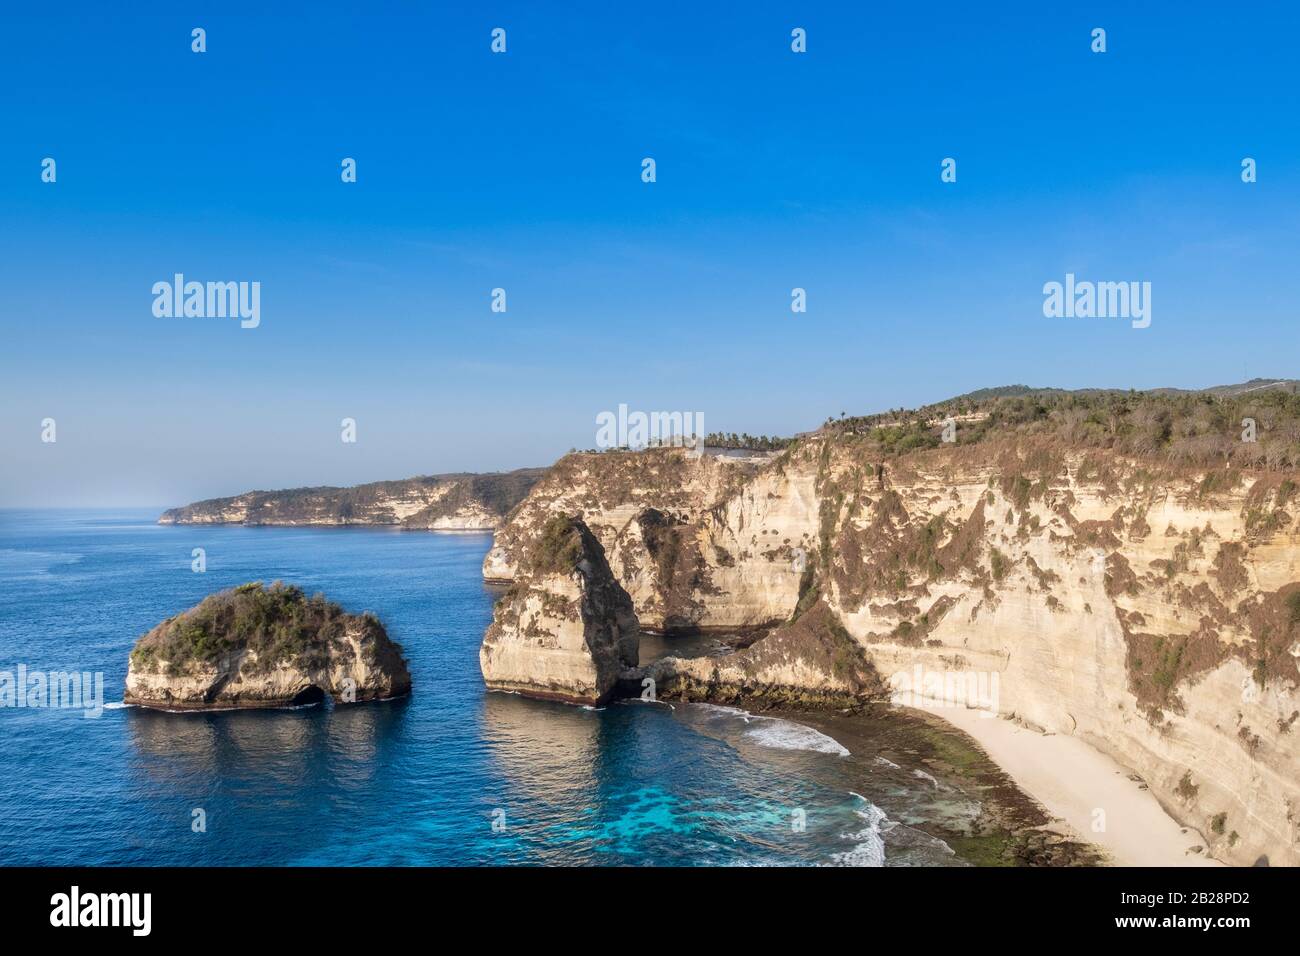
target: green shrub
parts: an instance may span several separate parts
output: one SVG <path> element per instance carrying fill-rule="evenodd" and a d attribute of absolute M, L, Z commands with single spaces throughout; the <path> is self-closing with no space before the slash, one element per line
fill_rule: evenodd
<path fill-rule="evenodd" d="M 548 519 L 532 549 L 532 562 L 535 569 L 542 573 L 570 574 L 581 558 L 583 549 L 581 535 L 576 525 L 576 518 L 564 515 L 553 515 Z"/>
<path fill-rule="evenodd" d="M 990 557 L 992 574 L 995 581 L 1000 582 L 1005 576 L 1009 568 L 1009 561 L 1000 551 L 995 548 L 990 548 Z"/>
<path fill-rule="evenodd" d="M 149 668 L 166 659 L 173 673 L 179 673 L 196 664 L 212 666 L 227 654 L 247 648 L 256 652 L 260 667 L 268 668 L 281 661 L 307 653 L 314 643 L 327 644 L 341 639 L 345 629 L 346 612 L 319 594 L 308 599 L 300 588 L 275 582 L 268 589 L 259 582 L 251 582 L 208 597 L 191 610 L 166 621 L 140 641 L 130 657 L 137 666 Z M 383 628 L 376 618 L 372 616 L 362 618 L 369 627 Z"/>
<path fill-rule="evenodd" d="M 1288 625 L 1293 627 L 1300 623 L 1300 590 L 1287 595 L 1286 602 L 1288 621 Z"/>

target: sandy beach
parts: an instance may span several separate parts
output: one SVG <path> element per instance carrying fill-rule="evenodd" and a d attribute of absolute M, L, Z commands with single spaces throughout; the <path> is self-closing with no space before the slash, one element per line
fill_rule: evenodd
<path fill-rule="evenodd" d="M 973 738 L 996 764 L 1051 815 L 1079 839 L 1098 846 L 1116 866 L 1217 866 L 1222 864 L 1190 849 L 1207 843 L 1195 829 L 1184 828 L 1165 812 L 1153 795 L 1130 778 L 1131 771 L 1074 736 L 1037 733 L 1007 719 L 987 717 L 983 711 L 924 701 L 917 707 L 948 722 Z M 1104 811 L 1104 829 L 1094 830 L 1094 813 Z"/>

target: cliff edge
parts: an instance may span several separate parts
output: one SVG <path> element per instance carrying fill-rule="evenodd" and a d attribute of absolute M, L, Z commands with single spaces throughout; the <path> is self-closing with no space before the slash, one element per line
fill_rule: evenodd
<path fill-rule="evenodd" d="M 1229 863 L 1300 864 L 1300 396 L 1291 389 L 1253 387 L 1188 392 L 1022 392 L 969 397 L 926 409 L 828 423 L 765 464 L 739 466 L 674 450 L 571 454 L 559 462 L 512 514 L 484 563 L 484 577 L 526 584 L 528 551 L 554 514 L 578 514 L 600 544 L 642 623 L 662 631 L 779 629 L 734 657 L 663 664 L 645 673 L 662 681 L 659 693 L 723 699 L 765 687 L 792 700 L 827 690 L 870 693 L 871 671 L 853 665 L 858 685 L 835 685 L 836 627 L 896 694 L 940 695 L 945 706 L 976 707 L 1048 732 L 1076 736 L 1138 774 L 1171 817 L 1203 834 L 1210 854 Z M 791 621 L 822 625 L 795 667 L 793 652 L 769 656 L 792 638 Z"/>

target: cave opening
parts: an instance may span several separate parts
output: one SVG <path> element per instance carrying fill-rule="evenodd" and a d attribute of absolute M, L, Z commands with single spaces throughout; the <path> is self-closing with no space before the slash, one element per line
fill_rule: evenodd
<path fill-rule="evenodd" d="M 319 687 L 315 685 L 311 685 L 298 692 L 291 702 L 291 706 L 304 706 L 323 703 L 326 696 L 324 691 Z"/>

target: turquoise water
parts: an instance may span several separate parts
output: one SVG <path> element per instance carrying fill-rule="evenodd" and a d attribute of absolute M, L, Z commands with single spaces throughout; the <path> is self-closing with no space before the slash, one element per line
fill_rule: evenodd
<path fill-rule="evenodd" d="M 480 565 L 491 536 L 382 530 L 158 526 L 156 512 L 0 511 L 0 671 L 103 671 L 107 701 L 121 701 L 128 652 L 140 633 L 217 590 L 250 580 L 282 580 L 324 593 L 351 611 L 374 610 L 405 649 L 416 690 L 406 700 L 336 709 L 326 706 L 286 711 L 168 714 L 112 705 L 93 720 L 74 709 L 0 707 L 0 864 L 333 865 L 626 864 L 948 864 L 957 862 L 945 843 L 921 830 L 928 820 L 970 818 L 979 802 L 908 767 L 908 748 L 879 751 L 872 737 L 855 738 L 851 754 L 831 736 L 799 722 L 704 705 L 627 703 L 592 710 L 484 692 L 478 667 L 478 645 L 491 617 L 494 592 L 481 582 Z M 207 572 L 191 571 L 191 551 L 206 550 Z"/>

